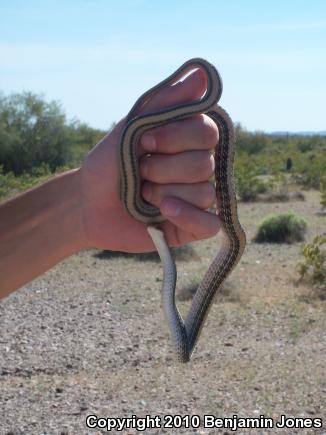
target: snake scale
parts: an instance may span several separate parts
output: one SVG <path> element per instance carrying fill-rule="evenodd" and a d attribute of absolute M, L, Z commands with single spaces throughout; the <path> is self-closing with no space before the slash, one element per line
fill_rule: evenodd
<path fill-rule="evenodd" d="M 229 116 L 218 104 L 222 91 L 222 82 L 219 74 L 215 67 L 203 59 L 195 58 L 186 62 L 169 77 L 142 95 L 136 102 L 128 114 L 125 126 L 121 135 L 119 159 L 120 169 L 121 199 L 129 213 L 136 219 L 148 225 L 148 230 L 161 258 L 163 266 L 162 304 L 177 357 L 180 362 L 185 362 L 189 361 L 212 303 L 214 296 L 225 280 L 242 256 L 246 242 L 245 234 L 239 222 L 233 175 L 233 168 L 235 145 L 233 125 Z M 180 120 L 195 114 L 206 113 L 216 124 L 219 131 L 219 141 L 215 149 L 215 175 L 216 195 L 218 212 L 221 222 L 222 243 L 220 248 L 193 297 L 190 308 L 185 320 L 182 319 L 175 302 L 176 268 L 162 231 L 158 228 L 158 224 L 164 221 L 159 209 L 144 201 L 141 195 L 141 181 L 138 164 L 137 151 L 137 144 L 142 134 L 146 131 L 172 121 Z M 166 108 L 150 113 L 146 112 L 146 105 L 153 95 L 163 87 L 175 83 L 196 67 L 205 70 L 207 78 L 207 91 L 201 99 L 190 103 Z"/>

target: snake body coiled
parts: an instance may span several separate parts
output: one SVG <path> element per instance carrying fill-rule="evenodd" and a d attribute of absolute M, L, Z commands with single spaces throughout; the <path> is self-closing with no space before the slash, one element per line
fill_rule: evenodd
<path fill-rule="evenodd" d="M 129 213 L 136 219 L 147 224 L 149 233 L 157 249 L 163 264 L 164 275 L 162 289 L 162 304 L 178 360 L 183 363 L 189 361 L 212 303 L 214 296 L 232 270 L 239 261 L 244 251 L 246 242 L 245 234 L 239 222 L 233 174 L 233 168 L 235 145 L 233 125 L 229 115 L 217 104 L 222 93 L 222 82 L 220 76 L 215 67 L 203 59 L 196 58 L 188 61 L 169 77 L 148 91 L 139 98 L 127 116 L 127 121 L 121 135 L 119 161 L 120 163 L 121 199 Z M 159 209 L 144 201 L 141 196 L 141 182 L 138 165 L 137 152 L 137 145 L 141 136 L 146 130 L 199 113 L 204 113 L 211 117 L 219 129 L 219 141 L 215 149 L 215 180 L 217 205 L 220 219 L 223 238 L 221 247 L 206 273 L 193 298 L 190 309 L 186 318 L 182 319 L 175 302 L 176 268 L 162 231 L 156 225 L 164 221 Z M 161 87 L 174 83 L 191 70 L 200 67 L 207 75 L 207 90 L 205 94 L 200 100 L 185 104 L 166 108 L 155 112 L 139 115 L 140 110 L 144 110 L 148 101 Z"/>

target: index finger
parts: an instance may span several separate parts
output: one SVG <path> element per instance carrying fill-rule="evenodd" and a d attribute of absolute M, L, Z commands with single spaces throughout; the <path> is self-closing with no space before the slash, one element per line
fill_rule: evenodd
<path fill-rule="evenodd" d="M 187 103 L 198 100 L 203 96 L 207 88 L 207 80 L 206 73 L 201 68 L 197 68 L 186 75 L 184 73 L 180 78 L 184 77 L 184 79 L 170 85 L 167 85 L 157 90 L 141 107 L 136 115 L 141 115 L 164 108 Z"/>
<path fill-rule="evenodd" d="M 169 123 L 149 130 L 144 133 L 141 139 L 141 153 L 152 152 L 163 154 L 175 154 L 192 150 L 213 150 L 218 142 L 219 134 L 216 123 L 207 115 L 202 114 L 200 115 L 194 115 L 187 118 Z"/>

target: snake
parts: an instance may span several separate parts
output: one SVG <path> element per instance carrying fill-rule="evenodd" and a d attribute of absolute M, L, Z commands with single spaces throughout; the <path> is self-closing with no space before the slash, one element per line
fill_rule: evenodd
<path fill-rule="evenodd" d="M 128 114 L 121 134 L 119 150 L 120 184 L 120 194 L 121 200 L 129 214 L 137 220 L 145 224 L 162 262 L 163 274 L 161 294 L 163 311 L 170 331 L 170 335 L 177 360 L 183 364 L 189 361 L 197 342 L 215 296 L 230 273 L 238 263 L 244 251 L 246 243 L 245 233 L 239 221 L 234 179 L 235 136 L 232 120 L 224 109 L 217 104 L 222 94 L 222 82 L 220 74 L 212 64 L 202 58 L 194 58 L 187 61 L 167 78 L 143 94 L 135 103 Z M 137 148 L 141 136 L 148 130 L 189 117 L 196 114 L 206 114 L 215 122 L 219 131 L 219 139 L 214 151 L 215 165 L 215 185 L 217 212 L 221 223 L 219 232 L 222 236 L 222 241 L 216 255 L 193 296 L 188 313 L 183 320 L 176 304 L 175 295 L 177 272 L 174 260 L 160 225 L 165 219 L 161 214 L 159 209 L 143 199 L 141 193 L 142 180 L 140 175 Z M 174 85 L 193 70 L 198 68 L 203 69 L 207 77 L 207 89 L 204 95 L 198 100 L 163 108 L 155 111 L 146 110 L 146 105 L 163 87 Z"/>

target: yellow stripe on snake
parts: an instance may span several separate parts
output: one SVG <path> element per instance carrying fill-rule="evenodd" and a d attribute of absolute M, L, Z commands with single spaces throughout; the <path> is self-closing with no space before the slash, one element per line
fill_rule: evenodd
<path fill-rule="evenodd" d="M 178 360 L 183 363 L 189 361 L 212 303 L 214 296 L 242 256 L 246 242 L 245 234 L 239 222 L 233 176 L 233 168 L 235 145 L 233 125 L 229 116 L 218 104 L 222 91 L 222 82 L 220 76 L 215 67 L 203 59 L 197 58 L 188 61 L 169 77 L 148 91 L 139 98 L 128 114 L 127 121 L 121 136 L 120 149 L 121 199 L 129 213 L 136 219 L 148 225 L 148 231 L 151 236 L 161 258 L 164 273 L 162 289 L 162 304 Z M 215 149 L 215 173 L 216 195 L 223 239 L 221 247 L 215 258 L 209 267 L 193 298 L 190 309 L 185 320 L 182 319 L 175 302 L 176 268 L 162 231 L 157 226 L 164 221 L 159 209 L 144 201 L 141 196 L 141 181 L 139 171 L 137 155 L 137 145 L 142 134 L 148 130 L 169 122 L 179 120 L 199 113 L 204 113 L 211 117 L 219 129 L 219 141 Z M 205 95 L 199 100 L 186 104 L 170 107 L 142 115 L 137 115 L 156 92 L 164 86 L 174 83 L 190 71 L 199 67 L 206 72 L 208 85 Z"/>

